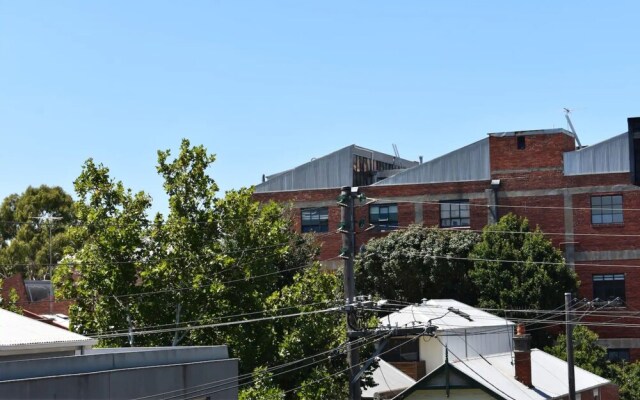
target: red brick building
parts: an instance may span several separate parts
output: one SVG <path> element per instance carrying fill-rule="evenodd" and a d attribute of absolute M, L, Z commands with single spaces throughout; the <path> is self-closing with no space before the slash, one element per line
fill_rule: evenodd
<path fill-rule="evenodd" d="M 527 217 L 532 226 L 538 225 L 564 254 L 568 266 L 575 269 L 581 282 L 579 297 L 618 306 L 602 308 L 597 314 L 607 313 L 599 320 L 616 322 L 614 326 L 597 326 L 603 344 L 614 357 L 640 359 L 640 328 L 631 327 L 637 322 L 628 312 L 640 310 L 640 159 L 640 118 L 628 118 L 629 131 L 591 146 L 578 148 L 572 132 L 560 129 L 490 133 L 488 137 L 430 161 L 420 164 L 352 146 L 287 171 L 273 175 L 256 186 L 256 199 L 289 202 L 299 211 L 295 225 L 302 231 L 327 232 L 320 237 L 323 243 L 321 259 L 330 265 L 338 265 L 337 255 L 341 246 L 341 236 L 335 233 L 340 222 L 340 209 L 335 202 L 342 186 L 356 186 L 376 202 L 356 208 L 356 220 L 379 226 L 377 230 L 357 232 L 356 248 L 386 231 L 414 224 L 447 228 L 479 230 L 509 212 Z M 606 303 L 618 297 L 621 303 Z M 633 325 L 620 327 L 620 322 Z M 370 159 L 363 165 L 362 157 Z"/>

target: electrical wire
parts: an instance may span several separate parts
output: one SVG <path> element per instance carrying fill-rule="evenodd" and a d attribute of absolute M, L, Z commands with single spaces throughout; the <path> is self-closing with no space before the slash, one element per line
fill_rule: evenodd
<path fill-rule="evenodd" d="M 164 293 L 173 293 L 201 289 L 209 286 L 209 284 L 203 284 L 201 285 L 193 286 L 182 288 L 176 288 L 126 294 L 118 295 L 97 294 L 93 296 L 69 298 L 53 300 L 53 299 L 40 301 L 43 302 L 54 302 L 58 301 L 63 302 L 67 301 L 90 300 L 94 300 L 102 298 L 113 299 L 118 299 L 134 297 L 140 297 Z M 228 285 L 237 283 L 250 281 L 269 276 L 276 275 L 313 266 L 316 262 L 286 269 L 283 269 L 259 275 L 257 275 L 226 281 L 218 282 L 214 282 L 212 277 L 204 278 L 219 285 Z M 214 276 L 219 276 L 234 270 L 229 268 L 209 275 Z M 19 301 L 10 304 L 31 304 L 34 302 L 28 301 Z M 339 258 L 337 256 L 326 260 L 331 260 Z"/>
<path fill-rule="evenodd" d="M 232 321 L 214 324 L 207 324 L 184 327 L 179 327 L 151 330 L 134 331 L 130 333 L 98 334 L 100 335 L 88 336 L 95 339 L 100 339 L 122 337 L 145 335 L 151 334 L 168 333 L 210 328 L 214 328 L 238 325 L 249 323 L 266 321 L 270 321 L 283 318 L 289 318 L 337 311 L 340 309 L 336 307 L 326 309 L 289 314 L 238 321 Z"/>
<path fill-rule="evenodd" d="M 330 304 L 336 304 L 341 303 L 342 299 L 338 300 L 330 300 L 312 303 L 300 304 L 293 306 L 283 307 L 272 309 L 262 310 L 236 314 L 217 316 L 210 319 L 210 321 L 215 321 L 233 318 L 243 317 L 260 314 L 267 314 L 289 309 L 295 309 L 303 307 L 310 307 L 322 304 L 326 306 Z M 197 319 L 199 320 L 184 321 L 177 323 L 174 322 L 170 323 L 153 325 L 137 326 L 133 330 L 146 330 L 154 328 L 160 328 L 169 326 L 174 327 L 196 323 L 200 324 L 204 321 L 201 319 Z M 89 336 L 110 333 L 122 333 L 129 332 L 129 328 L 123 328 L 125 329 L 114 330 L 110 330 L 107 332 L 97 332 L 83 333 L 83 335 Z"/>

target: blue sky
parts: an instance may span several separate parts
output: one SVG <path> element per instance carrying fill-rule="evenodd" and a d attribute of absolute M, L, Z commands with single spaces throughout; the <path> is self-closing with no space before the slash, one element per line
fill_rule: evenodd
<path fill-rule="evenodd" d="M 153 196 L 156 210 L 166 209 L 161 180 L 155 170 L 157 149 L 177 149 L 182 137 L 205 146 L 219 157 L 211 172 L 223 191 L 259 183 L 262 174 L 276 173 L 353 143 L 393 154 L 392 143 L 397 144 L 401 157 L 417 160 L 420 154 L 427 160 L 484 137 L 488 132 L 566 127 L 562 107 L 574 108 L 572 118 L 582 142 L 589 145 L 625 131 L 627 117 L 640 115 L 640 44 L 637 26 L 639 2 L 535 1 L 212 1 L 0 1 L 0 198 L 23 190 L 29 185 L 60 185 L 70 192 L 84 160 L 91 157 L 109 167 L 113 176 L 135 190 L 143 190 Z"/>

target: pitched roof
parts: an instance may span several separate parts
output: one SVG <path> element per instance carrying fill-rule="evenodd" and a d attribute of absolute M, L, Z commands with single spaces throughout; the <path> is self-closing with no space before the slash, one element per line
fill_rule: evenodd
<path fill-rule="evenodd" d="M 264 192 L 338 188 L 345 186 L 353 186 L 354 160 L 355 155 L 394 165 L 399 168 L 397 171 L 417 165 L 418 163 L 354 145 L 350 145 L 326 155 L 312 160 L 291 169 L 267 176 L 267 180 L 255 186 L 256 193 Z"/>
<path fill-rule="evenodd" d="M 416 306 L 411 305 L 404 308 L 387 316 L 380 318 L 380 323 L 384 325 L 396 326 L 427 325 L 431 319 L 433 325 L 438 326 L 438 331 L 475 328 L 492 327 L 509 327 L 514 325 L 514 323 L 458 301 L 451 299 L 433 299 Z"/>
<path fill-rule="evenodd" d="M 533 388 L 529 388 L 515 379 L 512 361 L 512 353 L 504 353 L 466 359 L 449 363 L 455 370 L 476 382 L 485 390 L 491 392 L 500 398 L 505 399 L 539 400 L 550 399 L 556 399 L 568 395 L 567 363 L 541 350 L 533 349 L 531 353 L 531 369 Z M 577 393 L 606 385 L 611 382 L 603 378 L 578 367 L 575 367 L 575 387 Z M 400 399 L 405 398 L 414 391 L 427 389 L 431 379 L 442 372 L 442 367 L 421 379 L 395 398 Z"/>
<path fill-rule="evenodd" d="M 378 182 L 373 185 L 377 186 L 408 184 L 450 182 L 490 180 L 490 172 L 489 140 L 486 138 L 463 147 L 414 167 L 398 173 L 393 176 Z"/>
<path fill-rule="evenodd" d="M 49 349 L 75 347 L 88 347 L 96 344 L 97 340 L 46 324 L 0 308 L 0 356 L 5 352 L 12 352 L 19 350 Z"/>
<path fill-rule="evenodd" d="M 629 140 L 629 134 L 626 132 L 590 146 L 581 148 L 574 151 L 563 153 L 564 175 L 579 175 L 605 173 L 622 173 L 630 171 Z"/>
<path fill-rule="evenodd" d="M 413 385 L 416 381 L 392 365 L 381 359 L 377 359 L 378 366 L 372 373 L 372 378 L 376 385 L 374 386 L 365 388 L 362 392 L 362 398 L 374 398 L 375 393 L 382 393 L 393 392 L 398 393 L 407 388 Z"/>

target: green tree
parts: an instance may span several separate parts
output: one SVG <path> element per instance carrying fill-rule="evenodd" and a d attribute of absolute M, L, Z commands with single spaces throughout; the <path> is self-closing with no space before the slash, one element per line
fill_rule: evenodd
<path fill-rule="evenodd" d="M 326 313 L 310 314 L 294 318 L 277 320 L 272 324 L 271 339 L 276 345 L 270 363 L 280 365 L 306 359 L 306 361 L 292 365 L 290 371 L 276 377 L 280 387 L 286 390 L 295 390 L 295 398 L 304 399 L 348 398 L 347 374 L 337 373 L 347 368 L 344 347 L 346 336 L 346 330 L 343 313 L 338 312 Z M 285 309 L 288 314 L 307 313 L 332 307 L 336 307 L 342 297 L 342 280 L 340 276 L 322 271 L 317 264 L 297 274 L 291 284 L 273 293 L 267 301 L 267 306 L 274 312 Z M 308 357 L 317 354 L 322 355 L 309 359 Z"/>
<path fill-rule="evenodd" d="M 554 309 L 564 302 L 564 292 L 576 292 L 578 285 L 577 276 L 572 270 L 566 267 L 561 252 L 553 246 L 550 240 L 546 239 L 540 229 L 531 230 L 526 218 L 521 218 L 513 214 L 508 214 L 500 219 L 498 223 L 484 227 L 481 241 L 476 245 L 469 256 L 476 261 L 469 274 L 472 281 L 478 289 L 478 304 L 483 307 L 504 309 L 515 308 Z"/>
<path fill-rule="evenodd" d="M 1 272 L 3 276 L 9 276 L 15 273 L 22 273 L 29 279 L 40 279 L 47 276 L 50 264 L 55 265 L 62 257 L 66 246 L 75 245 L 67 238 L 66 229 L 74 221 L 73 204 L 72 197 L 60 187 L 52 187 L 43 185 L 38 187 L 28 187 L 23 194 L 13 194 L 4 199 L 0 207 L 0 258 Z"/>
<path fill-rule="evenodd" d="M 242 389 L 239 394 L 239 400 L 253 400 L 257 399 L 264 400 L 282 400 L 285 396 L 285 392 L 274 383 L 272 374 L 265 370 L 267 368 L 260 367 L 255 370 L 252 375 L 252 386 Z"/>
<path fill-rule="evenodd" d="M 206 170 L 215 159 L 201 146 L 192 146 L 185 139 L 174 159 L 169 151 L 159 151 L 158 171 L 164 180 L 164 187 L 169 197 L 169 210 L 166 217 L 158 213 L 151 222 L 147 216 L 152 200 L 142 192 L 134 193 L 110 177 L 108 169 L 89 160 L 75 183 L 79 201 L 76 218 L 81 222 L 71 233 L 84 243 L 81 249 L 67 256 L 55 277 L 61 297 L 78 299 L 71 311 L 72 329 L 85 334 L 104 334 L 162 327 L 169 331 L 135 336 L 134 344 L 150 346 L 228 344 L 233 355 L 240 358 L 242 371 L 251 371 L 271 358 L 274 345 L 270 335 L 272 328 L 268 323 L 248 323 L 223 327 L 194 329 L 190 327 L 227 322 L 232 315 L 236 319 L 251 319 L 264 313 L 268 297 L 292 281 L 294 273 L 308 265 L 317 253 L 317 246 L 307 238 L 295 233 L 284 208 L 274 203 L 260 204 L 252 199 L 252 191 L 248 189 L 227 192 L 224 198 L 216 198 L 217 186 Z M 103 338 L 101 345 L 126 345 L 130 338 L 124 337 Z"/>
<path fill-rule="evenodd" d="M 468 272 L 474 265 L 466 259 L 480 237 L 476 233 L 467 231 L 447 230 L 413 225 L 407 229 L 393 232 L 384 237 L 370 240 L 356 259 L 356 282 L 358 292 L 374 295 L 378 297 L 416 303 L 423 298 L 454 298 L 461 301 L 471 303 L 475 302 L 475 289 L 469 279 Z"/>
<path fill-rule="evenodd" d="M 607 353 L 606 349 L 598 344 L 598 335 L 586 327 L 581 325 L 576 325 L 573 330 L 574 363 L 578 366 L 599 376 L 608 377 L 608 372 L 609 364 L 607 360 Z M 566 361 L 567 360 L 566 345 L 566 335 L 559 334 L 553 346 L 545 348 L 546 352 Z"/>
<path fill-rule="evenodd" d="M 2 279 L 0 279 L 0 308 L 2 308 L 15 313 L 22 314 L 22 308 L 17 304 L 19 300 L 19 296 L 15 288 L 11 288 L 6 298 L 3 294 L 2 288 L 4 283 Z"/>
<path fill-rule="evenodd" d="M 82 334 L 94 335 L 128 328 L 130 320 L 140 317 L 139 304 L 129 300 L 142 289 L 139 283 L 140 273 L 148 260 L 149 250 L 149 229 L 146 214 L 151 205 L 151 198 L 142 192 L 134 193 L 110 177 L 108 168 L 95 163 L 90 159 L 84 165 L 80 175 L 74 184 L 78 199 L 75 209 L 77 220 L 81 223 L 69 229 L 70 239 L 83 245 L 62 260 L 54 275 L 57 298 L 75 299 L 75 304 L 70 307 L 71 329 Z M 125 345 L 126 338 L 102 339 L 102 345 Z"/>
<path fill-rule="evenodd" d="M 614 383 L 618 385 L 619 388 L 620 400 L 635 400 L 640 399 L 640 360 L 632 363 L 610 364 L 610 376 Z"/>

